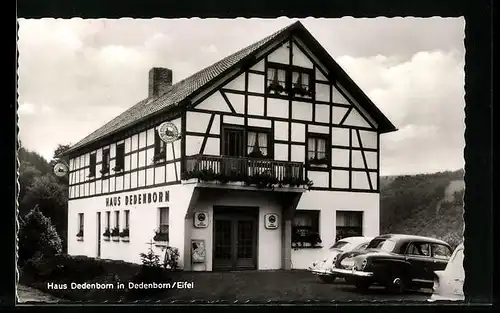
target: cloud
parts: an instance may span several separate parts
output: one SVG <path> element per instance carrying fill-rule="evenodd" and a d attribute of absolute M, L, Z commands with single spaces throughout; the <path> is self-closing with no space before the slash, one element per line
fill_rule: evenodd
<path fill-rule="evenodd" d="M 382 143 L 381 172 L 386 174 L 406 172 L 430 172 L 450 168 L 454 169 L 463 167 L 464 129 L 464 68 L 463 53 L 454 50 L 449 52 L 437 51 L 421 51 L 416 53 L 407 61 L 398 63 L 389 57 L 377 56 L 362 58 L 347 56 L 339 57 L 338 61 L 346 71 L 398 128 L 396 132 L 382 135 Z"/>

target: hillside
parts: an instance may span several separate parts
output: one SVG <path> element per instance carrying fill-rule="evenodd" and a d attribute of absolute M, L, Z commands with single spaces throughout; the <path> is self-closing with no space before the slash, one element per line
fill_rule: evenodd
<path fill-rule="evenodd" d="M 381 198 L 380 233 L 402 233 L 429 236 L 445 240 L 453 246 L 462 241 L 464 224 L 463 219 L 463 197 L 465 185 L 463 180 L 464 170 L 427 174 L 392 176 L 381 177 Z"/>

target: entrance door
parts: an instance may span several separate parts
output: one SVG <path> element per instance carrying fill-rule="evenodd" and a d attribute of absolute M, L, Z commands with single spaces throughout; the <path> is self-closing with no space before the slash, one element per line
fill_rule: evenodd
<path fill-rule="evenodd" d="M 256 269 L 257 265 L 257 235 L 258 227 L 257 218 L 258 208 L 255 208 L 243 210 L 238 208 L 214 208 L 214 245 L 213 270 L 249 270 Z"/>
<path fill-rule="evenodd" d="M 101 212 L 97 212 L 97 258 L 100 258 L 101 256 L 101 234 Z"/>

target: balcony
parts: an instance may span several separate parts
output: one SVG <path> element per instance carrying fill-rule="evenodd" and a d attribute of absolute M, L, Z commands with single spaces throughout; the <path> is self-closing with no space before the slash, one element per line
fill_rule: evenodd
<path fill-rule="evenodd" d="M 241 157 L 213 156 L 205 155 L 186 156 L 185 170 L 182 175 L 182 180 L 186 180 L 197 179 L 198 182 L 207 182 L 223 184 L 232 183 L 238 183 L 247 186 L 255 186 L 259 188 L 309 188 L 313 183 L 304 177 L 303 163 L 299 162 L 291 162 Z"/>

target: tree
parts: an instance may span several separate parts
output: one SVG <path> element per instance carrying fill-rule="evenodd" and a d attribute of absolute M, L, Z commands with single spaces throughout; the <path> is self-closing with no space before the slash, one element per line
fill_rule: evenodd
<path fill-rule="evenodd" d="M 37 252 L 44 256 L 51 256 L 60 253 L 62 249 L 62 244 L 60 238 L 51 222 L 50 218 L 45 217 L 36 205 L 21 221 L 18 235 L 19 241 L 19 261 L 22 266 L 27 260 L 32 258 L 35 254 Z"/>

